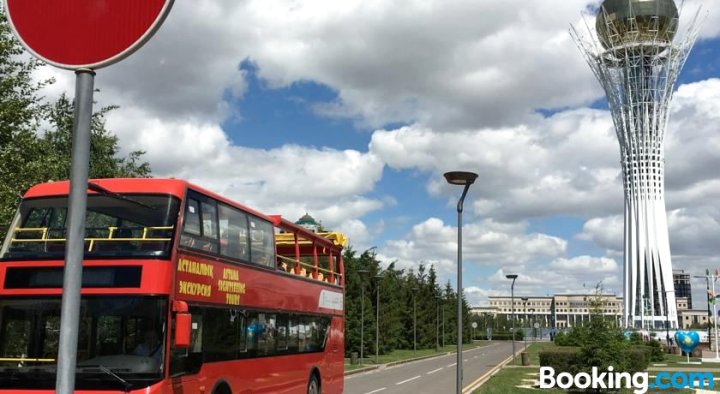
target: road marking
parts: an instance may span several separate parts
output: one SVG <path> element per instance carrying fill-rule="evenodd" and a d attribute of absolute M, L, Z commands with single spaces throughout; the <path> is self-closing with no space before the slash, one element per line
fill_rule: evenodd
<path fill-rule="evenodd" d="M 458 363 L 453 363 L 446 366 L 449 368 L 454 366 Z"/>
<path fill-rule="evenodd" d="M 468 393 L 471 388 L 477 388 L 477 384 L 488 376 L 493 375 L 499 371 L 504 365 L 508 363 L 512 360 L 513 356 L 512 355 L 499 363 L 477 379 L 468 385 L 462 388 L 461 392 L 464 394 L 467 390 Z"/>
<path fill-rule="evenodd" d="M 421 377 L 420 375 L 419 375 L 412 378 L 407 379 L 400 382 L 396 383 L 396 385 L 400 385 L 411 381 L 417 379 Z"/>
<path fill-rule="evenodd" d="M 468 362 L 469 359 L 463 359 L 463 362 Z"/>
<path fill-rule="evenodd" d="M 364 394 L 371 394 L 376 393 L 382 391 L 386 389 L 385 387 L 371 391 L 367 393 Z"/>
<path fill-rule="evenodd" d="M 425 374 L 432 374 L 436 372 L 441 371 L 443 368 L 442 367 L 428 372 Z"/>

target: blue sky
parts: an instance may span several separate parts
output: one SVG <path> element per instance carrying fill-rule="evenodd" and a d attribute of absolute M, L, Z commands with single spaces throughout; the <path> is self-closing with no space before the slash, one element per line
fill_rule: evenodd
<path fill-rule="evenodd" d="M 407 269 L 433 264 L 444 281 L 455 282 L 455 204 L 461 189 L 444 184 L 443 172 L 468 169 L 481 175 L 465 201 L 464 284 L 471 303 L 482 304 L 488 296 L 509 293 L 504 273 L 520 272 L 515 291 L 524 295 L 583 291 L 601 281 L 608 291 L 622 292 L 622 188 L 617 141 L 601 89 L 567 31 L 571 24 L 582 24 L 582 10 L 598 5 L 598 1 L 570 0 L 525 1 L 417 0 L 400 3 L 388 1 L 200 0 L 176 3 L 164 26 L 144 48 L 119 64 L 97 72 L 98 103 L 120 105 L 108 118 L 108 128 L 118 135 L 124 150 L 143 149 L 155 175 L 186 178 L 267 213 L 279 213 L 294 221 L 307 211 L 327 226 L 347 233 L 355 250 L 376 246 L 379 258 Z M 674 266 L 698 274 L 719 264 L 720 213 L 715 204 L 720 194 L 718 118 L 720 114 L 720 14 L 710 8 L 698 42 L 680 77 L 666 140 L 667 207 Z M 72 89 L 73 77 L 69 72 L 44 68 L 37 77 L 55 76 L 58 82 L 46 92 L 51 97 Z M 687 10 L 694 10 L 702 1 L 686 1 Z"/>

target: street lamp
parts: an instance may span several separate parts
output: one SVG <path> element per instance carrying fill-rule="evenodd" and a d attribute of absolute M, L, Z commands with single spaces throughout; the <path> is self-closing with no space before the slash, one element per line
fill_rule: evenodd
<path fill-rule="evenodd" d="M 524 349 L 525 348 L 527 347 L 527 338 L 525 326 L 526 325 L 528 320 L 527 309 L 527 305 L 528 297 L 522 297 L 521 299 L 523 303 L 523 311 L 524 319 L 522 324 L 523 328 Z"/>
<path fill-rule="evenodd" d="M 513 364 L 515 364 L 515 318 L 514 295 L 514 287 L 515 281 L 519 275 L 515 274 L 509 274 L 505 276 L 508 279 L 512 279 L 511 289 L 511 293 L 512 327 L 512 354 Z"/>
<path fill-rule="evenodd" d="M 365 283 L 364 279 L 366 274 L 370 272 L 367 270 L 357 270 L 361 277 L 361 334 L 360 357 L 360 364 L 363 365 L 364 360 L 363 356 L 364 346 L 364 291 Z"/>
<path fill-rule="evenodd" d="M 666 320 L 665 318 L 666 338 L 666 344 L 669 348 L 670 341 L 669 330 L 669 314 L 667 298 L 668 297 L 668 293 L 673 292 L 673 290 L 665 290 L 665 295 L 664 299 L 665 305 L 665 312 Z"/>
<path fill-rule="evenodd" d="M 413 297 L 413 334 L 414 338 L 413 347 L 413 355 L 415 358 L 416 354 L 416 294 L 418 290 L 418 288 L 416 287 L 412 289 Z"/>
<path fill-rule="evenodd" d="M 379 328 L 380 306 L 380 283 L 378 280 L 376 288 L 376 339 L 375 358 L 376 364 L 379 364 Z M 384 276 L 379 274 L 374 276 L 375 279 L 380 279 Z"/>
<path fill-rule="evenodd" d="M 527 310 L 529 311 L 532 316 L 532 322 L 531 326 L 534 340 L 537 340 L 537 334 L 535 326 L 535 312 L 536 312 L 535 308 L 531 308 Z M 530 320 L 529 317 L 528 320 Z"/>
<path fill-rule="evenodd" d="M 439 339 L 439 327 L 440 323 L 439 316 L 439 307 L 441 298 L 440 296 L 436 296 L 436 351 L 440 352 L 438 351 L 440 350 Z"/>
<path fill-rule="evenodd" d="M 457 287 L 458 291 L 457 302 L 457 362 L 456 385 L 456 394 L 462 394 L 462 363 L 463 359 L 462 352 L 462 262 L 462 213 L 464 200 L 470 187 L 479 175 L 471 172 L 460 171 L 446 172 L 444 175 L 448 183 L 464 187 L 462 194 L 457 204 L 458 222 L 457 227 L 458 237 L 457 260 L 458 264 L 457 271 Z"/>

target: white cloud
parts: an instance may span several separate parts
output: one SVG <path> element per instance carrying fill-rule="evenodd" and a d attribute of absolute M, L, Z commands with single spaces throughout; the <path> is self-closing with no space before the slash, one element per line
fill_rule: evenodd
<path fill-rule="evenodd" d="M 534 260 L 549 259 L 565 254 L 566 242 L 559 238 L 537 233 L 526 234 L 524 225 L 505 225 L 486 220 L 481 222 L 463 225 L 463 260 L 466 265 L 489 266 L 496 264 L 518 266 Z M 405 239 L 388 241 L 380 249 L 380 254 L 387 261 L 396 261 L 399 268 L 414 268 L 421 262 L 427 265 L 434 265 L 438 274 L 446 276 L 455 269 L 457 252 L 457 230 L 455 226 L 447 225 L 437 218 L 430 218 L 423 222 L 415 225 Z"/>
<path fill-rule="evenodd" d="M 393 196 L 373 196 L 385 167 L 430 176 L 426 190 L 434 196 L 456 196 L 440 174 L 460 167 L 480 174 L 466 205 L 470 214 L 465 229 L 465 257 L 470 264 L 505 267 L 534 273 L 522 279 L 540 293 L 549 281 L 571 285 L 552 270 L 563 268 L 573 281 L 590 280 L 569 268 L 592 264 L 609 269 L 622 246 L 622 192 L 618 146 L 608 111 L 574 108 L 602 97 L 602 91 L 566 31 L 570 22 L 577 23 L 590 0 L 503 1 L 481 2 L 469 0 L 350 1 L 308 0 L 197 0 L 175 3 L 171 15 L 155 37 L 137 53 L 117 65 L 99 71 L 96 80 L 98 105 L 116 104 L 122 107 L 109 115 L 107 128 L 118 135 L 124 152 L 141 148 L 157 176 L 183 177 L 265 212 L 281 212 L 292 220 L 308 211 L 328 226 L 349 232 L 361 249 L 373 244 L 382 226 L 369 229 L 362 216 L 396 203 Z M 711 203 L 720 196 L 719 155 L 720 80 L 712 79 L 678 87 L 667 137 L 667 190 L 671 243 L 678 260 L 697 265 L 716 255 L 717 213 Z M 368 152 L 284 144 L 263 150 L 238 145 L 221 124 L 230 117 L 242 121 L 244 105 L 232 106 L 247 92 L 247 73 L 238 67 L 246 59 L 256 65 L 263 89 L 274 89 L 308 81 L 324 85 L 338 94 L 333 102 L 310 103 L 317 112 L 327 116 L 352 118 L 360 124 L 386 127 L 387 122 L 400 122 L 409 126 L 373 132 Z M 431 217 L 416 224 L 408 234 L 383 244 L 381 257 L 409 268 L 421 261 L 435 265 L 439 272 L 451 272 L 455 263 L 455 227 Z M 580 238 L 607 248 L 609 257 L 566 257 L 567 240 L 528 230 L 527 219 L 570 215 L 587 219 Z M 58 83 L 46 91 L 51 98 L 73 89 L 72 73 L 43 68 L 35 79 L 56 76 Z M 713 6 L 703 27 L 702 38 L 720 35 L 720 12 Z M 546 118 L 534 112 L 538 109 L 568 108 Z M 612 283 L 617 277 L 607 273 L 600 276 Z M 690 8 L 702 1 L 688 0 Z"/>

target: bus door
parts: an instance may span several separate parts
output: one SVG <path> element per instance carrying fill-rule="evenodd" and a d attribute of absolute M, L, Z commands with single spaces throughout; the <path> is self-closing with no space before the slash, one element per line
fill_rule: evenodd
<path fill-rule="evenodd" d="M 206 387 L 206 377 L 200 373 L 203 359 L 202 346 L 203 331 L 202 320 L 202 314 L 197 312 L 192 314 L 191 329 L 191 338 L 189 347 L 179 349 L 174 347 L 174 342 L 171 350 L 170 363 L 170 377 L 172 384 L 172 394 L 204 394 L 209 392 L 212 388 Z"/>

